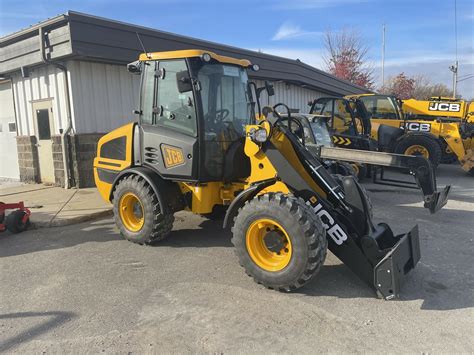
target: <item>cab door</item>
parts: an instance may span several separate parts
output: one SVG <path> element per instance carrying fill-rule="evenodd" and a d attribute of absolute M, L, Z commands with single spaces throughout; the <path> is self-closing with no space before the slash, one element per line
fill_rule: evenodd
<path fill-rule="evenodd" d="M 141 137 L 140 141 L 141 145 L 139 149 L 141 156 L 142 165 L 155 169 L 162 177 L 186 181 L 196 181 L 198 177 L 198 137 L 197 114 L 193 91 L 181 92 L 178 88 L 177 76 L 188 71 L 186 60 L 182 59 L 158 61 L 151 61 L 145 63 L 142 81 L 142 89 L 139 133 Z"/>
<path fill-rule="evenodd" d="M 363 149 L 367 149 L 368 145 L 368 139 L 363 133 L 363 125 L 361 117 L 356 117 L 354 111 L 351 107 L 351 103 L 347 100 L 342 98 L 322 98 L 317 100 L 316 100 L 313 106 L 312 113 L 322 115 L 328 117 L 328 124 L 333 143 L 337 146 L 344 148 Z"/>

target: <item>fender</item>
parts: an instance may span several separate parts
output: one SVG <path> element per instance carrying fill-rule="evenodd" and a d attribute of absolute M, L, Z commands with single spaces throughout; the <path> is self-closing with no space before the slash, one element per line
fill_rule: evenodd
<path fill-rule="evenodd" d="M 261 191 L 265 188 L 274 184 L 278 180 L 274 178 L 270 179 L 261 181 L 255 183 L 251 186 L 239 193 L 235 199 L 232 202 L 227 210 L 224 220 L 223 224 L 223 228 L 226 229 L 228 225 L 229 221 L 245 203 L 247 201 L 251 199 L 257 195 Z"/>
<path fill-rule="evenodd" d="M 138 175 L 144 179 L 151 187 L 153 191 L 158 197 L 161 211 L 171 208 L 174 212 L 183 209 L 184 203 L 182 199 L 182 195 L 177 185 L 168 181 L 163 179 L 157 172 L 149 168 L 142 166 L 137 166 L 128 168 L 120 172 L 115 179 L 113 183 L 109 198 L 109 202 L 113 200 L 113 192 L 118 182 L 125 177 L 131 175 Z M 163 187 L 165 184 L 170 186 Z"/>

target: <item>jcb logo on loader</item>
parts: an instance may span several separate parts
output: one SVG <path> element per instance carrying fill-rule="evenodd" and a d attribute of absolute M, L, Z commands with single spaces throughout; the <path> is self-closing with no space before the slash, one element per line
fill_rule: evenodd
<path fill-rule="evenodd" d="M 173 167 L 184 164 L 184 159 L 182 150 L 180 148 L 167 145 L 161 145 L 161 149 L 163 157 L 165 167 L 168 168 Z"/>
<path fill-rule="evenodd" d="M 410 131 L 429 132 L 431 131 L 431 124 L 427 123 L 409 122 L 406 123 L 406 128 Z M 400 124 L 400 128 L 405 128 L 405 126 L 404 122 L 401 122 Z"/>
<path fill-rule="evenodd" d="M 337 245 L 341 245 L 347 239 L 347 235 L 341 227 L 336 223 L 334 219 L 323 207 L 319 202 L 313 209 L 317 216 L 319 216 L 322 222 L 323 226 L 326 230 L 327 233 Z"/>
<path fill-rule="evenodd" d="M 429 111 L 433 111 L 452 112 L 460 112 L 462 106 L 458 103 L 452 103 L 434 102 L 430 102 L 428 107 Z"/>

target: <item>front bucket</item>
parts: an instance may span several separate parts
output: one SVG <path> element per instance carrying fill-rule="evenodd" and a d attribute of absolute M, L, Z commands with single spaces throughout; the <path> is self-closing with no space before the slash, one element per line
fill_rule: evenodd
<path fill-rule="evenodd" d="M 377 264 L 374 268 L 374 286 L 379 296 L 387 300 L 399 297 L 400 289 L 404 281 L 406 276 L 416 265 L 420 259 L 420 250 L 418 226 L 416 226 L 409 233 L 395 237 L 398 241 Z"/>
<path fill-rule="evenodd" d="M 451 186 L 447 185 L 441 192 L 437 191 L 431 196 L 431 200 L 429 202 L 425 202 L 424 207 L 429 209 L 431 214 L 433 214 L 440 210 L 444 205 L 446 205 L 448 199 Z"/>

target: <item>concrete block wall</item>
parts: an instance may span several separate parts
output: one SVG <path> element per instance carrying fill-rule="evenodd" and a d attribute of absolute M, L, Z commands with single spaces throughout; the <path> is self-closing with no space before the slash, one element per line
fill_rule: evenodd
<path fill-rule="evenodd" d="M 25 182 L 36 183 L 40 182 L 39 159 L 38 157 L 37 140 L 35 136 L 16 136 L 17 142 L 18 158 L 20 174 L 20 181 Z"/>

